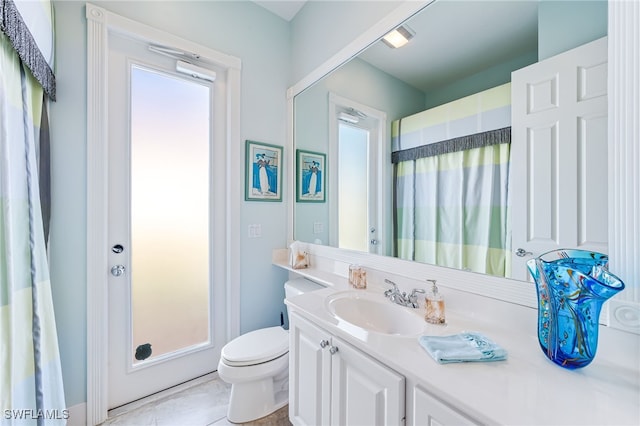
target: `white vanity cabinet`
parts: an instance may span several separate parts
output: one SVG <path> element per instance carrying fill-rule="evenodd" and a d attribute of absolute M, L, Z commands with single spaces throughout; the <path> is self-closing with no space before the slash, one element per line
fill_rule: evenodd
<path fill-rule="evenodd" d="M 448 405 L 440 401 L 422 386 L 418 384 L 419 385 L 409 386 L 408 392 L 407 405 L 408 414 L 407 419 L 407 426 L 421 426 L 474 425 L 478 424 Z"/>
<path fill-rule="evenodd" d="M 290 332 L 290 390 L 289 411 L 290 421 L 295 425 L 398 425 L 403 423 L 405 411 L 405 378 L 347 343 L 308 321 L 295 313 L 291 313 Z"/>
<path fill-rule="evenodd" d="M 506 362 L 446 364 L 440 365 L 420 346 L 416 335 L 399 335 L 369 331 L 336 315 L 334 301 L 355 293 L 380 296 L 386 287 L 379 285 L 386 277 L 433 276 L 425 265 L 411 265 L 415 270 L 406 271 L 406 262 L 395 259 L 384 265 L 378 257 L 352 257 L 352 252 L 323 246 L 313 246 L 310 257 L 313 268 L 294 270 L 287 266 L 288 250 L 281 250 L 274 257 L 275 264 L 289 270 L 292 276 L 302 276 L 327 286 L 286 300 L 290 321 L 290 347 L 289 416 L 293 425 L 352 425 L 447 426 L 483 424 L 588 425 L 640 425 L 638 402 L 640 398 L 639 339 L 625 332 L 600 326 L 598 356 L 591 365 L 579 371 L 563 369 L 550 362 L 540 350 L 536 332 L 537 311 L 533 308 L 447 287 L 447 328 L 426 325 L 423 334 L 447 335 L 474 328 L 492 337 L 510 353 Z M 369 284 L 366 290 L 351 290 L 347 278 L 348 264 L 366 265 Z M 566 410 L 567 397 L 584 402 L 578 410 Z M 406 288 L 419 288 L 420 281 L 407 279 Z M 474 277 L 475 281 L 484 280 L 483 276 Z"/>

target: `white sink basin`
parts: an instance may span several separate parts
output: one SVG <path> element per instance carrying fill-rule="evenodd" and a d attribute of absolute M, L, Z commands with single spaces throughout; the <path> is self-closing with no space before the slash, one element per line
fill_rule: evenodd
<path fill-rule="evenodd" d="M 326 304 L 329 311 L 335 318 L 365 330 L 385 334 L 409 336 L 421 334 L 426 326 L 424 320 L 416 309 L 401 306 L 393 303 L 381 295 L 355 291 L 337 293 L 327 297 Z"/>

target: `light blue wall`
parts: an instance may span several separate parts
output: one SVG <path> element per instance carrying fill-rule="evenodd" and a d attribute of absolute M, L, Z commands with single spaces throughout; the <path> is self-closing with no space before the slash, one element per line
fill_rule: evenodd
<path fill-rule="evenodd" d="M 511 81 L 511 72 L 537 62 L 538 51 L 534 50 L 506 62 L 498 64 L 480 72 L 472 75 L 448 85 L 439 87 L 435 90 L 425 93 L 425 109 L 427 109 L 453 101 Z"/>
<path fill-rule="evenodd" d="M 539 7 L 539 60 L 545 59 L 607 35 L 608 21 L 608 5 L 606 0 L 541 0 Z"/>
<path fill-rule="evenodd" d="M 72 406 L 86 401 L 86 175 L 86 25 L 84 1 L 54 1 L 56 36 L 56 66 L 58 101 L 51 107 L 52 157 L 52 188 L 53 204 L 50 255 L 51 277 L 67 404 Z M 251 2 L 132 1 L 128 2 L 96 1 L 97 5 L 119 14 L 242 59 L 241 138 L 276 144 L 284 146 L 286 134 L 286 89 L 291 85 L 289 23 Z M 241 232 L 241 310 L 240 314 L 241 332 L 280 323 L 284 294 L 282 285 L 287 274 L 271 265 L 271 250 L 286 246 L 286 203 L 243 202 L 240 214 L 242 230 L 246 230 L 249 224 L 262 224 L 262 238 L 248 240 L 246 232 Z M 237 172 L 233 178 L 244 180 L 244 164 L 231 165 Z"/>

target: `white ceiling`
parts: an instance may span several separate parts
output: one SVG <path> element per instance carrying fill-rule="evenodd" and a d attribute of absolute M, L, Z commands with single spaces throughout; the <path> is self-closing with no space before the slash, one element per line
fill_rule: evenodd
<path fill-rule="evenodd" d="M 416 33 L 413 39 L 402 48 L 392 49 L 381 42 L 376 42 L 358 56 L 363 60 L 425 92 L 477 73 L 497 64 L 519 56 L 526 52 L 536 51 L 538 30 L 538 1 L 514 1 L 476 0 L 472 1 L 450 0 L 439 0 L 426 7 L 423 11 L 407 21 L 408 26 Z"/>
<path fill-rule="evenodd" d="M 421 90 L 426 92 L 484 70 L 496 63 L 504 62 L 537 49 L 538 15 L 538 0 L 437 0 L 406 22 L 416 35 L 404 48 L 392 49 L 380 42 L 375 43 L 358 56 L 363 60 Z M 261 0 L 254 2 L 290 22 L 307 0 Z"/>
<path fill-rule="evenodd" d="M 287 21 L 291 21 L 299 11 L 303 7 L 307 0 L 254 0 L 254 4 L 255 3 L 264 8 L 281 17 Z"/>

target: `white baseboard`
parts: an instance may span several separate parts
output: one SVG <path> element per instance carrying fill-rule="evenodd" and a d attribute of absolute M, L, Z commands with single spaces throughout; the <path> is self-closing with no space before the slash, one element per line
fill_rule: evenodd
<path fill-rule="evenodd" d="M 87 403 L 81 403 L 67 408 L 69 412 L 69 417 L 67 421 L 67 426 L 87 426 Z"/>

